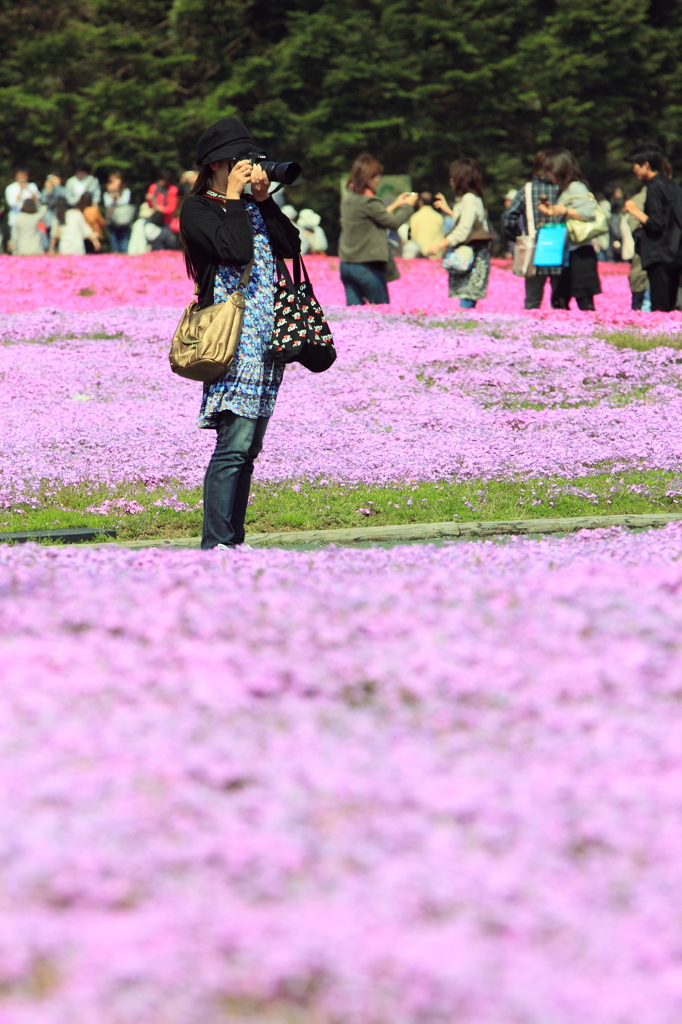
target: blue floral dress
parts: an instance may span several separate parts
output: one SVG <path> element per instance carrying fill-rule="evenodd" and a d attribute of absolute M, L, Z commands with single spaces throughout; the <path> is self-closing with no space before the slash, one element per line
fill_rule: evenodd
<path fill-rule="evenodd" d="M 265 225 L 257 204 L 245 197 L 245 204 L 252 226 L 254 245 L 254 261 L 246 294 L 246 305 L 241 338 L 234 361 L 227 373 L 209 384 L 205 384 L 199 418 L 199 428 L 217 428 L 216 416 L 219 412 L 230 411 L 246 418 L 268 417 L 272 414 L 284 371 L 282 367 L 266 357 L 266 350 L 271 340 L 274 322 L 274 306 L 276 273 L 275 262 Z M 220 264 L 217 269 L 214 284 L 214 303 L 224 302 L 237 287 L 244 268 Z"/>

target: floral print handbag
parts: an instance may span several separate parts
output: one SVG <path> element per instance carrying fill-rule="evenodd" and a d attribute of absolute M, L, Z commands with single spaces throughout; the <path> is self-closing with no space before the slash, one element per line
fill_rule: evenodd
<path fill-rule="evenodd" d="M 308 274 L 301 258 L 297 256 L 293 262 L 294 275 L 293 280 L 283 260 L 277 260 L 277 281 L 275 293 L 275 313 L 272 339 L 267 353 L 275 362 L 286 363 L 297 361 L 313 372 L 324 372 L 334 363 L 336 356 L 332 335 L 321 308 L 314 295 Z"/>

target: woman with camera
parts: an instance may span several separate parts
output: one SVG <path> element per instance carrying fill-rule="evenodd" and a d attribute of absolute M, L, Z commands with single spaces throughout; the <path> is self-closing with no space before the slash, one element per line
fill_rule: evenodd
<path fill-rule="evenodd" d="M 454 228 L 443 240 L 431 247 L 430 255 L 444 255 L 446 250 L 469 246 L 472 256 L 469 267 L 459 270 L 449 269 L 449 297 L 458 297 L 460 308 L 475 308 L 478 300 L 486 298 L 490 267 L 492 237 L 490 233 L 484 204 L 483 173 L 481 166 L 477 160 L 465 157 L 452 162 L 449 169 L 450 181 L 456 200 L 454 207 L 450 208 L 442 193 L 437 193 L 434 207 L 454 220 Z"/>
<path fill-rule="evenodd" d="M 283 368 L 265 357 L 273 332 L 276 273 L 275 258 L 292 258 L 300 252 L 300 233 L 268 194 L 270 182 L 264 170 L 246 157 L 257 149 L 249 132 L 237 118 L 225 118 L 212 125 L 199 140 L 197 161 L 201 169 L 180 213 L 180 228 L 188 274 L 195 282 L 199 309 L 226 301 L 238 286 L 247 265 L 251 264 L 242 332 L 237 353 L 227 373 L 211 383 L 205 384 L 198 426 L 217 431 L 217 442 L 205 475 L 202 548 L 232 548 L 244 542 L 244 524 L 254 462 L 261 450 L 264 436 L 283 376 Z"/>
<path fill-rule="evenodd" d="M 341 223 L 342 233 L 339 244 L 340 274 L 346 293 L 347 305 L 381 304 L 390 302 L 387 286 L 386 271 L 389 256 L 387 230 L 395 230 L 412 217 L 418 193 L 403 193 L 388 207 L 376 196 L 383 167 L 368 153 L 363 153 L 354 162 L 341 204 Z"/>

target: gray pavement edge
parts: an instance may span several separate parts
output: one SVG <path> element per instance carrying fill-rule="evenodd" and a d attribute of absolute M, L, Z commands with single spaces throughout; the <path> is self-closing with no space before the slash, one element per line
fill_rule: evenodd
<path fill-rule="evenodd" d="M 523 520 L 424 523 L 393 526 L 364 527 L 307 531 L 260 533 L 246 534 L 246 542 L 253 547 L 272 547 L 363 544 L 370 543 L 394 543 L 468 538 L 472 539 L 508 535 L 532 535 L 570 533 L 580 530 L 622 526 L 632 529 L 659 527 L 682 519 L 681 512 L 666 514 L 601 515 L 564 518 L 543 518 Z M 160 540 L 118 541 L 112 543 L 131 548 L 198 548 L 201 542 L 198 536 Z"/>

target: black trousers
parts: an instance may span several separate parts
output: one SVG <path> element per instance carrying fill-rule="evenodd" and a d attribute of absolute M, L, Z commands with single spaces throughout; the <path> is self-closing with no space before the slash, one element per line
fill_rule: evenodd
<path fill-rule="evenodd" d="M 546 282 L 551 279 L 549 275 L 537 275 L 525 278 L 525 309 L 536 309 L 540 308 L 542 301 L 544 289 Z"/>
<path fill-rule="evenodd" d="M 584 311 L 594 311 L 595 308 L 593 296 L 576 296 L 575 299 L 578 309 Z M 570 307 L 570 298 L 563 296 L 553 297 L 552 302 L 552 308 L 557 309 L 563 309 L 568 310 Z"/>
<path fill-rule="evenodd" d="M 651 299 L 651 311 L 673 311 L 676 307 L 677 293 L 680 277 L 680 266 L 669 266 L 659 263 L 654 263 L 647 268 L 649 280 Z"/>
<path fill-rule="evenodd" d="M 601 292 L 601 288 L 597 266 L 597 259 L 595 251 L 591 244 L 586 244 L 570 252 L 568 266 L 564 266 L 560 274 L 552 279 L 552 307 L 556 309 L 569 309 L 570 298 L 575 298 L 579 310 L 594 310 L 593 296 Z"/>

